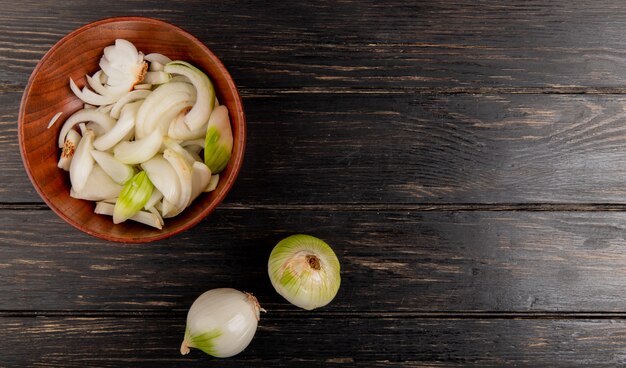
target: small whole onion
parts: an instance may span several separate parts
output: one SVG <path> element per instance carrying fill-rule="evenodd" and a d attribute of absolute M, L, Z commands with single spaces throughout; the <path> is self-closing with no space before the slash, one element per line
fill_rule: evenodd
<path fill-rule="evenodd" d="M 282 240 L 275 246 L 270 255 L 268 265 L 268 271 L 271 282 L 277 292 L 291 303 L 303 309 L 310 310 L 327 305 L 336 295 L 340 286 L 340 264 L 337 257 L 329 245 L 320 239 L 309 235 L 297 234 L 288 237 Z"/>
<path fill-rule="evenodd" d="M 230 288 L 219 288 L 205 292 L 194 301 L 188 313 L 185 334 L 180 350 L 181 354 L 185 355 L 189 353 L 191 348 L 196 348 L 214 357 L 224 358 L 233 356 L 241 352 L 248 346 L 255 334 L 262 309 L 257 300 L 252 294 L 246 293 Z"/>

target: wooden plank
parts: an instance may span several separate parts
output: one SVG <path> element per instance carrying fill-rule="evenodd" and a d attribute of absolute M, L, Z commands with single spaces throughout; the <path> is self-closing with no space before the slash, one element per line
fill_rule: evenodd
<path fill-rule="evenodd" d="M 562 367 L 583 366 L 587 367 L 616 366 L 626 363 L 624 348 L 626 341 L 626 322 L 622 320 L 490 320 L 405 319 L 389 318 L 365 319 L 351 317 L 337 318 L 285 318 L 268 313 L 262 317 L 259 328 L 250 346 L 241 354 L 231 358 L 218 360 L 195 350 L 187 356 L 181 356 L 178 351 L 184 330 L 185 316 L 181 314 L 168 318 L 0 318 L 0 366 L 72 367 L 152 367 L 156 364 L 171 367 L 198 367 L 217 364 L 221 367 L 261 366 L 266 367 L 342 367 L 355 365 L 373 367 L 441 367 L 450 366 L 499 367 L 508 366 L 535 367 L 539 366 Z"/>
<path fill-rule="evenodd" d="M 275 94 L 266 96 L 250 96 L 244 99 L 248 122 L 248 138 L 243 170 L 227 200 L 231 203 L 256 204 L 327 204 L 331 203 L 386 204 L 514 203 L 623 203 L 626 196 L 626 128 L 626 97 L 619 95 L 517 95 L 359 94 L 330 95 L 320 94 Z M 0 202 L 40 202 L 25 175 L 18 149 L 15 124 L 20 93 L 0 94 L 1 183 Z"/>
<path fill-rule="evenodd" d="M 562 1 L 514 2 L 486 1 L 478 4 L 470 0 L 415 2 L 398 1 L 290 2 L 277 2 L 260 7 L 254 2 L 215 2 L 209 7 L 200 2 L 182 6 L 172 2 L 155 3 L 147 0 L 122 3 L 110 8 L 93 7 L 87 0 L 74 1 L 69 5 L 55 1 L 14 3 L 4 0 L 0 4 L 3 13 L 0 19 L 0 82 L 8 86 L 23 86 L 38 60 L 62 36 L 87 22 L 116 15 L 144 15 L 166 20 L 187 29 L 212 48 L 224 61 L 241 87 L 299 90 L 303 88 L 325 91 L 337 89 L 451 88 L 472 89 L 477 87 L 492 88 L 548 87 L 553 88 L 617 88 L 623 91 L 626 82 L 623 34 L 626 12 L 621 1 Z"/>
<path fill-rule="evenodd" d="M 310 233 L 324 239 L 334 247 L 342 263 L 342 286 L 336 298 L 323 312 L 401 312 L 406 313 L 472 311 L 532 311 L 623 312 L 626 253 L 626 212 L 436 212 L 368 210 L 362 211 L 302 210 L 220 209 L 192 230 L 171 239 L 146 245 L 121 245 L 97 240 L 72 229 L 49 211 L 0 211 L 0 266 L 0 310 L 183 310 L 203 291 L 218 287 L 232 287 L 254 293 L 269 310 L 296 310 L 274 291 L 267 276 L 267 259 L 272 248 L 281 238 L 294 233 Z"/>

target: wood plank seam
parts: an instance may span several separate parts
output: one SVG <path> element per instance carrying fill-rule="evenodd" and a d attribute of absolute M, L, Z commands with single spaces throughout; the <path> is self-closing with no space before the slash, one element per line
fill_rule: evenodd
<path fill-rule="evenodd" d="M 284 318 L 291 319 L 295 318 L 322 319 L 344 318 L 367 319 L 392 318 L 435 320 L 440 319 L 515 319 L 570 320 L 584 319 L 589 320 L 626 320 L 626 311 L 486 311 L 482 311 L 410 312 L 373 311 L 365 312 L 312 312 L 281 309 L 282 310 L 270 310 L 263 318 L 279 319 Z M 0 318 L 16 318 L 59 317 L 67 318 L 78 317 L 103 318 L 152 318 L 183 317 L 187 314 L 187 310 L 176 309 L 159 311 L 151 310 L 120 310 L 112 311 L 90 310 L 10 310 L 0 311 Z"/>
<path fill-rule="evenodd" d="M 242 211 L 265 210 L 298 211 L 342 211 L 346 212 L 359 211 L 387 211 L 391 212 L 402 211 L 441 212 L 622 212 L 626 211 L 626 203 L 577 203 L 573 204 L 563 203 L 482 203 L 438 204 L 434 203 L 412 204 L 387 203 L 373 204 L 345 203 L 321 204 L 292 204 L 230 203 L 224 203 L 219 206 L 220 210 Z M 45 203 L 31 202 L 14 203 L 8 202 L 0 202 L 0 211 L 44 211 L 49 209 Z"/>

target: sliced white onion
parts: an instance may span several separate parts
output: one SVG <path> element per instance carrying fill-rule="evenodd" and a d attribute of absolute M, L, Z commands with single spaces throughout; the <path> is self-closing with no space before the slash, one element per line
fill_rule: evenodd
<path fill-rule="evenodd" d="M 54 125 L 54 124 L 62 114 L 62 112 L 58 112 L 52 117 L 47 126 L 47 130 L 48 129 Z"/>
<path fill-rule="evenodd" d="M 204 137 L 202 138 L 182 141 L 181 144 L 185 149 L 191 152 L 193 152 L 197 154 L 203 149 L 204 149 L 205 141 Z"/>
<path fill-rule="evenodd" d="M 164 218 L 173 217 L 183 211 L 181 210 L 183 209 L 178 209 L 174 203 L 169 201 L 168 200 L 164 198 L 162 202 L 162 207 L 161 211 L 162 215 Z"/>
<path fill-rule="evenodd" d="M 130 103 L 140 100 L 144 99 L 152 92 L 147 90 L 134 90 L 129 92 L 119 99 L 113 106 L 110 112 L 110 116 L 116 119 L 120 118 L 119 117 L 123 107 Z"/>
<path fill-rule="evenodd" d="M 156 217 L 159 222 L 161 226 L 164 226 L 164 221 L 161 215 L 157 209 L 153 206 L 147 209 L 147 211 L 151 213 Z"/>
<path fill-rule="evenodd" d="M 185 122 L 185 116 L 183 113 L 179 113 L 172 121 L 169 126 L 168 132 L 168 136 L 175 139 L 184 140 L 190 140 L 197 139 L 205 137 L 208 124 L 203 125 L 198 129 L 194 131 L 191 131 L 188 126 Z"/>
<path fill-rule="evenodd" d="M 115 120 L 105 113 L 92 109 L 83 109 L 76 112 L 66 120 L 60 132 L 58 143 L 59 148 L 63 147 L 63 144 L 68 133 L 76 124 L 91 121 L 101 126 L 105 132 L 109 131 L 115 123 Z"/>
<path fill-rule="evenodd" d="M 134 215 L 129 218 L 130 220 L 154 227 L 158 229 L 162 229 L 163 224 L 161 218 L 156 214 L 149 212 L 143 211 L 139 211 Z M 114 205 L 106 202 L 98 202 L 94 211 L 96 214 L 100 214 L 104 215 L 113 216 L 114 210 Z"/>
<path fill-rule="evenodd" d="M 221 172 L 227 165 L 231 157 L 233 145 L 233 136 L 227 107 L 223 105 L 215 108 L 209 120 L 205 139 L 204 162 L 210 168 L 212 172 L 217 173 Z"/>
<path fill-rule="evenodd" d="M 121 53 L 124 53 L 126 57 L 120 59 L 124 59 L 132 61 L 135 63 L 142 61 L 143 58 L 140 58 L 140 54 L 134 45 L 130 42 L 124 39 L 116 39 L 115 43 L 115 47 L 119 49 Z"/>
<path fill-rule="evenodd" d="M 117 224 L 125 221 L 140 211 L 151 197 L 154 187 L 144 171 L 140 171 L 125 183 L 117 199 L 113 213 L 113 223 Z"/>
<path fill-rule="evenodd" d="M 134 90 L 150 90 L 152 88 L 152 84 L 147 84 L 148 83 L 144 84 L 137 84 L 134 86 Z"/>
<path fill-rule="evenodd" d="M 81 139 L 81 135 L 76 131 L 72 129 L 68 133 L 66 137 L 60 158 L 57 165 L 60 168 L 66 171 L 69 171 L 71 162 L 74 155 L 76 149 Z"/>
<path fill-rule="evenodd" d="M 114 182 L 104 171 L 99 165 L 94 165 L 92 170 L 82 191 L 77 191 L 72 187 L 69 195 L 74 198 L 93 201 L 112 200 L 114 201 L 119 195 L 122 189 L 122 186 Z"/>
<path fill-rule="evenodd" d="M 71 77 L 69 79 L 70 83 L 70 87 L 74 94 L 81 100 L 85 103 L 92 105 L 98 106 L 107 105 L 115 102 L 122 95 L 110 95 L 106 96 L 100 95 L 88 90 L 81 91 L 77 86 Z"/>
<path fill-rule="evenodd" d="M 183 75 L 174 75 L 170 81 L 172 83 L 177 82 L 181 82 L 185 83 L 192 84 L 190 79 L 187 77 Z"/>
<path fill-rule="evenodd" d="M 155 187 L 150 198 L 146 203 L 144 206 L 144 209 L 149 210 L 152 208 L 159 202 L 163 199 L 163 194 Z"/>
<path fill-rule="evenodd" d="M 179 154 L 169 148 L 164 150 L 163 156 L 171 165 L 175 170 L 180 183 L 181 192 L 177 202 L 173 203 L 179 212 L 169 213 L 165 217 L 171 217 L 176 215 L 186 208 L 190 201 L 192 193 L 192 177 L 191 168 L 184 158 Z"/>
<path fill-rule="evenodd" d="M 97 212 L 113 214 L 113 224 L 124 221 L 134 214 L 140 221 L 159 228 L 163 226 L 163 217 L 173 217 L 183 211 L 199 194 L 216 189 L 220 175 L 212 175 L 207 157 L 201 158 L 199 154 L 208 147 L 213 148 L 213 141 L 206 138 L 211 122 L 211 113 L 219 104 L 213 85 L 207 75 L 187 62 L 170 60 L 167 56 L 155 53 L 144 56 L 132 43 L 118 38 L 114 44 L 104 48 L 99 64 L 101 69 L 90 75 L 85 75 L 86 85 L 80 89 L 71 77 L 69 81 L 71 90 L 84 103 L 84 108 L 71 115 L 61 127 L 58 144 L 63 150 L 57 166 L 70 171 L 71 195 L 77 198 L 100 201 Z M 49 122 L 48 129 L 59 119 L 61 113 L 57 113 Z M 74 129 L 77 124 L 80 128 L 81 135 Z M 223 144 L 223 138 L 216 143 Z"/>
<path fill-rule="evenodd" d="M 174 61 L 165 65 L 164 71 L 173 74 L 179 74 L 188 77 L 195 88 L 197 93 L 197 97 L 196 102 L 190 111 L 186 115 L 185 122 L 191 131 L 195 131 L 207 122 L 214 106 L 215 92 L 214 88 L 209 78 L 201 71 L 189 63 L 182 61 Z"/>
<path fill-rule="evenodd" d="M 144 78 L 143 83 L 148 84 L 163 84 L 168 82 L 172 79 L 170 74 L 163 71 L 149 71 Z"/>
<path fill-rule="evenodd" d="M 151 133 L 150 128 L 154 128 L 155 123 L 150 121 L 149 120 L 149 116 L 159 116 L 164 110 L 164 101 L 174 101 L 169 103 L 174 103 L 178 101 L 184 100 L 184 93 L 195 97 L 195 89 L 187 83 L 174 83 L 170 82 L 156 88 L 145 100 L 143 104 L 137 113 L 135 133 L 136 137 L 142 138 Z"/>
<path fill-rule="evenodd" d="M 84 136 L 87 130 L 86 123 L 82 122 L 77 125 L 79 125 L 80 133 L 83 137 Z"/>
<path fill-rule="evenodd" d="M 122 39 L 116 39 L 115 45 L 107 46 L 104 50 L 104 54 L 100 60 L 99 65 L 107 76 L 107 86 L 108 90 L 115 94 L 124 93 L 130 91 L 135 85 L 143 80 L 148 67 L 147 63 L 143 61 L 143 54 L 137 51 L 136 47 L 131 43 Z"/>
<path fill-rule="evenodd" d="M 163 145 L 179 154 L 183 158 L 184 158 L 188 165 L 192 166 L 195 161 L 201 161 L 198 157 L 194 157 L 191 153 L 186 150 L 175 140 L 168 137 L 163 138 Z"/>
<path fill-rule="evenodd" d="M 157 155 L 149 160 L 141 164 L 141 168 L 145 171 L 148 177 L 158 191 L 162 193 L 165 199 L 171 203 L 177 203 L 179 200 L 181 191 L 180 184 L 177 174 L 171 164 L 160 155 Z"/>
<path fill-rule="evenodd" d="M 70 172 L 70 181 L 72 186 L 76 192 L 82 192 L 85 187 L 88 178 L 94 166 L 94 160 L 91 154 L 91 150 L 93 149 L 92 142 L 93 142 L 94 134 L 91 130 L 87 130 L 80 141 L 75 151 L 74 156 L 71 160 L 69 174 Z"/>
<path fill-rule="evenodd" d="M 159 53 L 151 53 L 146 55 L 145 55 L 144 59 L 152 63 L 156 62 L 157 63 L 164 65 L 172 61 L 169 57 L 166 56 Z"/>
<path fill-rule="evenodd" d="M 123 163 L 117 160 L 114 156 L 109 153 L 96 150 L 92 150 L 91 153 L 95 160 L 98 164 L 115 182 L 119 184 L 123 184 L 133 176 L 134 172 L 133 168 L 129 165 Z"/>
<path fill-rule="evenodd" d="M 189 202 L 187 206 L 194 200 L 206 189 L 210 182 L 211 178 L 211 173 L 208 167 L 203 163 L 195 161 L 192 165 L 192 193 Z"/>
<path fill-rule="evenodd" d="M 205 192 L 210 192 L 216 189 L 219 182 L 219 174 L 216 174 L 212 175 L 210 180 L 209 183 L 204 191 Z"/>
<path fill-rule="evenodd" d="M 183 93 L 176 93 L 163 100 L 161 106 L 156 110 L 150 114 L 149 114 L 143 127 L 144 128 L 143 133 L 148 134 L 155 130 L 160 131 L 165 136 L 168 132 L 168 128 L 175 117 L 193 105 L 193 102 L 190 95 Z"/>
<path fill-rule="evenodd" d="M 131 103 L 125 106 L 122 110 L 121 116 L 115 125 L 111 130 L 97 138 L 94 142 L 94 146 L 97 150 L 104 151 L 108 150 L 129 136 L 133 134 L 133 129 L 135 125 L 135 115 L 141 105 L 142 101 L 136 101 L 138 102 Z"/>
<path fill-rule="evenodd" d="M 162 142 L 162 134 L 157 130 L 150 135 L 144 138 L 130 142 L 126 141 L 121 142 L 114 147 L 114 154 L 115 158 L 124 163 L 129 164 L 139 164 L 148 160 L 154 156 L 160 149 Z"/>
<path fill-rule="evenodd" d="M 103 70 L 99 70 L 92 76 L 86 75 L 86 79 L 89 86 L 97 93 L 104 96 L 108 95 L 112 94 L 111 93 L 107 88 L 102 85 L 100 75 L 101 77 L 102 71 Z"/>
<path fill-rule="evenodd" d="M 156 61 L 151 61 L 149 67 L 148 71 L 163 71 L 164 65 Z"/>
<path fill-rule="evenodd" d="M 85 129 L 88 129 L 93 131 L 96 137 L 100 135 L 105 134 L 106 132 L 101 126 L 93 122 L 89 122 L 85 124 L 83 123 L 85 125 Z"/>
<path fill-rule="evenodd" d="M 95 109 L 98 111 L 99 111 L 109 114 L 112 109 L 113 105 L 114 104 L 110 104 L 108 105 L 104 105 L 97 108 Z"/>

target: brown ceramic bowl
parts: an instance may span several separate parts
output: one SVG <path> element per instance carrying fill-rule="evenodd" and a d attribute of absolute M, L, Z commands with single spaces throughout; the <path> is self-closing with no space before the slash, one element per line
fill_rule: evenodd
<path fill-rule="evenodd" d="M 198 39 L 176 26 L 157 20 L 139 17 L 115 17 L 88 24 L 70 33 L 53 46 L 37 65 L 30 78 L 21 102 L 18 124 L 19 143 L 25 168 L 36 190 L 53 211 L 74 227 L 91 235 L 111 241 L 134 243 L 148 242 L 165 238 L 181 232 L 197 224 L 217 207 L 233 185 L 242 164 L 246 135 L 245 117 L 240 97 L 233 81 L 220 60 Z M 104 47 L 113 44 L 116 38 L 126 39 L 135 44 L 137 49 L 146 53 L 159 52 L 171 58 L 190 62 L 208 74 L 214 84 L 219 101 L 228 107 L 234 139 L 233 153 L 227 168 L 221 173 L 218 188 L 210 193 L 204 193 L 177 217 L 166 219 L 164 228 L 160 230 L 128 221 L 114 226 L 111 217 L 93 214 L 96 203 L 72 198 L 69 194 L 70 186 L 68 173 L 56 167 L 60 152 L 57 143 L 58 135 L 65 119 L 83 106 L 82 102 L 72 94 L 68 82 L 71 76 L 80 87 L 85 84 L 85 74 L 92 74 L 99 69 L 98 64 Z M 63 112 L 62 117 L 48 130 L 48 122 L 58 112 Z"/>

